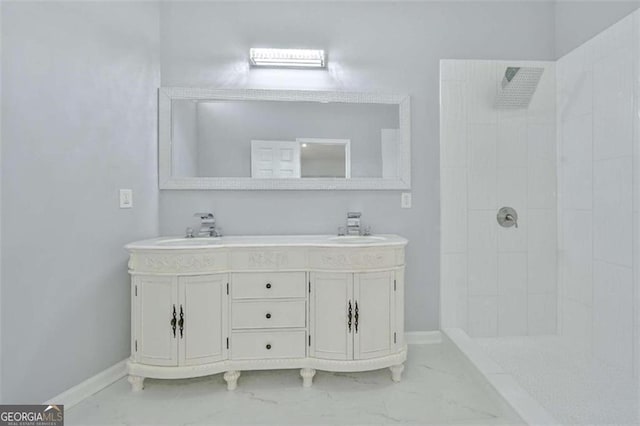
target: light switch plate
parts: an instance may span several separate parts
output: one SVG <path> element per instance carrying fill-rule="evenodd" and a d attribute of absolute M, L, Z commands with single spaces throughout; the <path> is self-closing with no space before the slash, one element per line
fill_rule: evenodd
<path fill-rule="evenodd" d="M 133 207 L 133 194 L 132 189 L 120 189 L 119 194 L 119 205 L 121 209 L 129 209 Z"/>
<path fill-rule="evenodd" d="M 405 208 L 407 209 L 412 207 L 412 194 L 410 193 L 402 193 L 401 196 L 401 208 Z"/>

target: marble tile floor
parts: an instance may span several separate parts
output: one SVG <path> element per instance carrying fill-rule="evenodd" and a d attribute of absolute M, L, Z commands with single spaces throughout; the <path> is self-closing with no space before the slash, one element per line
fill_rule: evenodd
<path fill-rule="evenodd" d="M 445 340 L 442 344 L 411 345 L 402 382 L 392 383 L 388 369 L 361 373 L 332 373 L 317 371 L 312 388 L 302 388 L 298 370 L 242 372 L 237 391 L 227 391 L 221 374 L 207 377 L 185 380 L 146 380 L 144 391 L 132 394 L 125 377 L 66 411 L 65 425 L 378 425 L 397 424 L 420 425 L 513 425 L 524 423 L 503 400 L 473 371 L 453 344 Z"/>

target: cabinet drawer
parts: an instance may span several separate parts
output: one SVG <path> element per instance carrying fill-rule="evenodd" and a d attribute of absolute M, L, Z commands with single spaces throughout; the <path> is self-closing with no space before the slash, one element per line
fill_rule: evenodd
<path fill-rule="evenodd" d="M 242 273 L 232 274 L 232 298 L 237 299 L 291 298 L 300 298 L 305 297 L 306 285 L 306 278 L 304 272 L 283 272 L 281 273 Z"/>
<path fill-rule="evenodd" d="M 306 323 L 306 305 L 305 300 L 279 301 L 250 301 L 234 302 L 232 306 L 232 328 L 237 329 L 260 328 L 290 328 L 305 327 Z"/>
<path fill-rule="evenodd" d="M 232 333 L 231 357 L 233 360 L 252 359 L 295 358 L 304 358 L 306 355 L 306 332 L 302 330 L 300 331 L 280 331 L 258 332 L 236 332 Z"/>

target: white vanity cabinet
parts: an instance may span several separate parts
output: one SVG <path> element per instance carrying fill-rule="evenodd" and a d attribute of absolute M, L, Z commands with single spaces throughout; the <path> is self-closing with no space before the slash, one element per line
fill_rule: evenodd
<path fill-rule="evenodd" d="M 229 389 L 235 389 L 241 370 L 299 368 L 305 386 L 310 386 L 316 370 L 337 371 L 363 371 L 390 367 L 394 381 L 400 380 L 407 349 L 404 340 L 404 255 L 405 239 L 395 236 L 346 243 L 333 237 L 310 236 L 306 237 L 255 237 L 257 241 L 249 243 L 251 237 L 225 237 L 212 241 L 155 239 L 127 245 L 131 255 L 129 267 L 132 278 L 132 353 L 128 362 L 129 380 L 134 390 L 142 390 L 144 378 L 188 378 L 223 372 Z"/>

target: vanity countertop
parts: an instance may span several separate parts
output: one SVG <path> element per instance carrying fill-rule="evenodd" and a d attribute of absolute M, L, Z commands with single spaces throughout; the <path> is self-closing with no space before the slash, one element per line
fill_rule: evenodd
<path fill-rule="evenodd" d="M 346 236 L 324 235 L 273 235 L 251 236 L 227 236 L 212 238 L 163 237 L 133 242 L 124 247 L 129 251 L 165 250 L 186 249 L 203 249 L 232 247 L 251 247 L 282 246 L 289 247 L 293 246 L 308 247 L 365 247 L 388 246 L 405 246 L 409 241 L 401 236 L 390 234 L 379 234 L 368 236 Z"/>

